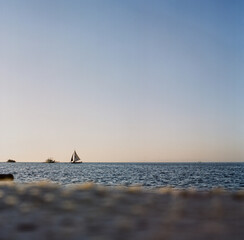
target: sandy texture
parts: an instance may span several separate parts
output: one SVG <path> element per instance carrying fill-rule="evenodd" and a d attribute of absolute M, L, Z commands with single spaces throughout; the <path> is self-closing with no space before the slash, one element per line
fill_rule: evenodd
<path fill-rule="evenodd" d="M 71 239 L 96 239 L 141 240 L 145 239 L 160 240 L 167 239 L 178 240 L 207 240 L 224 239 L 238 240 L 244 239 L 244 192 L 229 193 L 218 190 L 209 192 L 183 191 L 178 191 L 170 189 L 147 190 L 136 187 L 126 188 L 120 187 L 112 188 L 88 184 L 63 187 L 49 183 L 27 184 L 1 183 L 0 188 L 0 240 L 17 239 L 30 240 L 48 239 L 52 240 Z"/>

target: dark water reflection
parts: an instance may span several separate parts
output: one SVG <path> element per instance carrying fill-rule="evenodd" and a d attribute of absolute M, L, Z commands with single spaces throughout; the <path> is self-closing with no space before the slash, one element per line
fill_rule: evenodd
<path fill-rule="evenodd" d="M 221 187 L 230 190 L 235 190 L 244 189 L 244 163 L 85 163 L 81 164 L 59 163 L 54 164 L 40 163 L 0 163 L 0 173 L 13 173 L 16 182 L 30 182 L 44 180 L 48 180 L 63 184 L 81 183 L 89 181 L 106 185 L 126 185 L 126 186 L 138 184 L 148 187 L 156 187 L 169 186 L 177 188 L 184 188 L 209 189 L 217 187 Z"/>

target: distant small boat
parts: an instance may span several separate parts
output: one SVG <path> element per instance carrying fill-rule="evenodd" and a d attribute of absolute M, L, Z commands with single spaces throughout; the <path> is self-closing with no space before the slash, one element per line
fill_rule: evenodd
<path fill-rule="evenodd" d="M 82 163 L 82 161 L 80 161 L 80 158 L 76 152 L 75 150 L 71 157 L 71 163 Z"/>
<path fill-rule="evenodd" d="M 50 158 L 49 158 L 44 162 L 47 163 L 56 163 L 56 161 Z"/>
<path fill-rule="evenodd" d="M 7 162 L 10 163 L 15 163 L 17 161 L 10 159 L 8 159 Z"/>

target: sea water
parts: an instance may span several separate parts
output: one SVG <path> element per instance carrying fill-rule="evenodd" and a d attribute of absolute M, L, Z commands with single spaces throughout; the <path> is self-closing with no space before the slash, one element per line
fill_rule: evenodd
<path fill-rule="evenodd" d="M 84 163 L 80 164 L 60 163 L 51 164 L 45 163 L 0 163 L 0 174 L 5 173 L 12 173 L 15 179 L 14 182 L 25 183 L 47 180 L 64 185 L 88 182 L 92 181 L 94 183 L 112 186 L 117 185 L 123 185 L 127 186 L 134 185 L 140 185 L 151 188 L 168 186 L 181 189 L 192 188 L 200 190 L 207 190 L 219 187 L 229 190 L 239 190 L 244 189 L 244 163 Z"/>

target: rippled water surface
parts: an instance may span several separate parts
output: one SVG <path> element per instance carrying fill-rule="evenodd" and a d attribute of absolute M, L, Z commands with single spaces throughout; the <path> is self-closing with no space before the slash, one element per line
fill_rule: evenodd
<path fill-rule="evenodd" d="M 44 180 L 48 180 L 62 184 L 83 183 L 83 182 L 92 181 L 99 184 L 110 185 L 130 185 L 139 184 L 148 187 L 156 187 L 169 186 L 177 188 L 185 188 L 192 187 L 198 189 L 209 189 L 217 187 L 220 187 L 231 190 L 235 190 L 244 189 L 244 163 L 85 163 L 81 164 L 59 163 L 52 164 L 42 163 L 0 163 L 0 173 L 12 173 L 15 178 L 15 182 L 30 182 Z"/>

